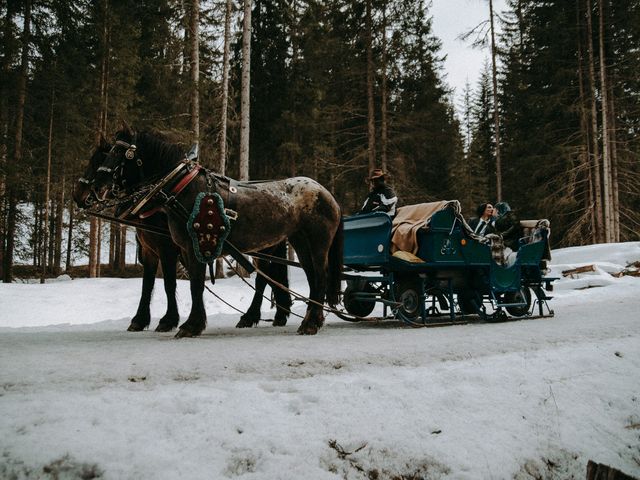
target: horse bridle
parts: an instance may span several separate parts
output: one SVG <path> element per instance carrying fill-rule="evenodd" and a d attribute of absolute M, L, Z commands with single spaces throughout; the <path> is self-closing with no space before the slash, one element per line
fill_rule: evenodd
<path fill-rule="evenodd" d="M 117 165 L 110 163 L 100 166 L 95 173 L 102 172 L 112 175 L 111 193 L 116 196 L 121 195 L 123 191 L 128 188 L 126 178 L 124 178 L 124 170 L 126 163 L 135 161 L 135 163 L 138 168 L 138 183 L 144 179 L 143 160 L 138 151 L 136 144 L 137 134 L 133 134 L 132 143 L 128 143 L 122 140 L 116 140 L 110 151 L 106 154 L 107 158 L 115 159 L 117 158 L 114 154 L 117 147 L 125 148 L 125 151 Z"/>
<path fill-rule="evenodd" d="M 92 165 L 90 165 L 85 171 L 84 175 L 77 179 L 77 183 L 85 184 L 90 190 L 90 194 L 86 198 L 84 202 L 86 208 L 93 204 L 94 200 L 99 201 L 99 197 L 93 185 L 94 185 L 97 173 L 101 167 L 95 170 L 91 169 Z M 108 156 L 109 152 L 105 151 L 101 151 L 100 154 L 104 157 Z M 87 175 L 87 170 L 91 170 L 91 175 Z M 102 167 L 104 160 L 99 163 Z M 113 148 L 112 146 L 109 151 Z"/>

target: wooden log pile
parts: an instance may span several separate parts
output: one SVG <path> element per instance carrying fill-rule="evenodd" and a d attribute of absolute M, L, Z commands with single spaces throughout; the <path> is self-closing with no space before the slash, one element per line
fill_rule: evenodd
<path fill-rule="evenodd" d="M 619 272 L 612 274 L 614 277 L 619 278 L 623 276 L 627 276 L 640 277 L 640 261 L 636 261 L 626 266 L 626 268 Z"/>

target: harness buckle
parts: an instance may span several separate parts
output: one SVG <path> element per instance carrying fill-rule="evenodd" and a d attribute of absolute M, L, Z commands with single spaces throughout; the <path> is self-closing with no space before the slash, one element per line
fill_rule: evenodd
<path fill-rule="evenodd" d="M 238 215 L 237 211 L 226 208 L 224 210 L 225 215 L 227 215 L 231 221 L 233 221 L 237 220 L 238 216 Z"/>

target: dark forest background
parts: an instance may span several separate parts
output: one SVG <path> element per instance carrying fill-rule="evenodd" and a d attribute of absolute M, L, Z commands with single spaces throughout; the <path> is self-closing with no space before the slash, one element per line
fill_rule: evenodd
<path fill-rule="evenodd" d="M 550 218 L 554 247 L 640 239 L 640 0 L 509 0 L 507 11 L 492 13 L 501 30 L 492 49 L 489 21 L 468 34 L 467 41 L 487 50 L 487 66 L 456 103 L 442 71 L 444 53 L 432 30 L 430 2 L 422 0 L 252 0 L 249 177 L 257 179 L 304 175 L 317 179 L 334 193 L 346 214 L 356 211 L 367 193 L 366 175 L 373 165 L 387 170 L 403 204 L 458 198 L 469 218 L 479 202 L 507 200 L 522 218 Z M 200 142 L 200 161 L 207 167 L 220 170 L 224 36 L 226 1 L 128 0 L 1 0 L 0 5 L 0 274 L 10 282 L 16 257 L 15 237 L 25 231 L 30 239 L 27 262 L 55 273 L 70 267 L 68 253 L 80 231 L 73 227 L 83 217 L 74 208 L 70 193 L 102 131 L 110 136 L 124 120 L 136 127 L 170 130 L 183 140 L 186 150 L 193 141 Z M 228 123 L 224 172 L 239 177 L 240 105 L 243 5 L 232 1 Z M 198 16 L 197 130 L 193 126 L 193 15 Z M 118 261 L 121 230 L 112 229 L 110 264 Z M 493 87 L 492 54 L 496 55 L 496 92 Z"/>

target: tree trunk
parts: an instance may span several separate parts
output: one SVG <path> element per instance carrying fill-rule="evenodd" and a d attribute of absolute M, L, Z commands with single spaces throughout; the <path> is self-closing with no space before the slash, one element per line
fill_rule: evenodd
<path fill-rule="evenodd" d="M 0 79 L 0 279 L 4 279 L 5 258 L 7 231 L 6 216 L 8 204 L 6 195 L 7 191 L 6 186 L 7 167 L 9 135 L 9 84 L 11 60 L 13 56 L 13 52 L 14 36 L 12 30 L 14 10 L 14 2 L 6 2 L 6 8 L 4 26 L 4 52 L 2 66 L 2 79 Z"/>
<path fill-rule="evenodd" d="M 53 267 L 53 272 L 56 276 L 60 274 L 61 270 L 62 240 L 62 234 L 64 210 L 64 205 L 65 197 L 64 193 L 65 187 L 65 176 L 63 172 L 61 182 L 56 202 L 55 223 L 55 229 L 54 227 L 55 234 L 54 251 L 52 269 Z M 64 164 L 61 169 L 64 173 Z"/>
<path fill-rule="evenodd" d="M 593 178 L 593 171 L 590 166 L 591 150 L 591 146 L 589 124 L 589 109 L 585 92 L 584 79 L 583 29 L 584 27 L 581 20 L 584 16 L 581 7 L 581 3 L 578 1 L 576 10 L 577 14 L 577 19 L 576 23 L 577 31 L 578 75 L 579 87 L 580 119 L 580 125 L 583 141 L 583 145 L 579 154 L 580 162 L 583 167 L 588 186 L 588 189 L 585 195 L 585 208 L 588 212 L 589 224 L 589 232 L 591 239 L 591 243 L 597 243 L 595 214 L 593 206 L 594 191 Z"/>
<path fill-rule="evenodd" d="M 387 38 L 386 31 L 387 27 L 386 8 L 387 10 L 386 4 L 383 4 L 382 11 L 382 57 L 381 74 L 382 74 L 381 85 L 381 166 L 382 170 L 386 172 L 388 168 L 387 149 L 388 143 L 387 102 L 388 98 L 387 83 Z"/>
<path fill-rule="evenodd" d="M 13 252 L 15 245 L 15 241 L 14 237 L 16 228 L 17 200 L 16 195 L 13 188 L 10 187 L 8 193 L 7 220 L 6 229 L 4 265 L 3 272 L 3 282 L 8 283 L 12 281 L 12 272 Z"/>
<path fill-rule="evenodd" d="M 119 254 L 118 261 L 116 267 L 118 272 L 123 273 L 125 269 L 126 263 L 126 257 L 127 235 L 127 226 L 121 224 L 119 235 Z"/>
<path fill-rule="evenodd" d="M 620 219 L 619 196 L 618 173 L 617 140 L 616 114 L 615 113 L 615 98 L 612 85 L 615 82 L 610 82 L 610 88 L 609 97 L 610 107 L 609 111 L 610 115 L 610 123 L 611 158 L 612 196 L 613 218 L 612 217 L 613 229 L 613 241 L 620 242 Z"/>
<path fill-rule="evenodd" d="M 55 88 L 52 88 L 50 104 L 50 116 L 48 138 L 47 161 L 47 172 L 45 188 L 44 211 L 44 228 L 42 256 L 42 266 L 40 283 L 44 283 L 45 281 L 47 270 L 47 255 L 50 229 L 49 228 L 50 202 L 51 167 L 52 157 L 53 129 L 54 106 L 55 98 Z"/>
<path fill-rule="evenodd" d="M 225 175 L 226 168 L 227 146 L 227 128 L 228 108 L 229 76 L 230 62 L 229 64 L 230 52 L 230 30 L 232 6 L 232 0 L 226 0 L 225 17 L 224 42 L 223 61 L 222 95 L 221 118 L 221 127 L 219 145 L 220 143 L 220 153 L 218 169 L 220 174 Z"/>
<path fill-rule="evenodd" d="M 109 0 L 103 0 L 102 8 L 103 22 L 101 44 L 101 70 L 100 93 L 100 107 L 98 121 L 98 131 L 96 137 L 96 145 L 102 135 L 106 137 L 108 109 L 108 90 L 109 68 L 110 35 L 109 28 Z"/>
<path fill-rule="evenodd" d="M 371 172 L 376 166 L 375 137 L 375 121 L 374 98 L 374 68 L 372 48 L 373 37 L 372 32 L 372 8 L 371 4 L 372 0 L 366 0 L 366 34 L 367 64 L 366 74 L 367 78 L 367 93 L 368 115 L 367 119 L 368 133 L 368 171 Z"/>
<path fill-rule="evenodd" d="M 24 117 L 25 106 L 28 68 L 31 18 L 31 0 L 24 0 L 24 12 L 22 40 L 21 65 L 19 77 L 18 78 L 15 139 L 12 170 L 16 175 L 22 160 L 22 148 Z M 15 236 L 18 194 L 16 187 L 17 183 L 12 177 L 12 181 L 8 182 L 9 188 L 8 196 L 9 198 L 9 204 L 6 237 L 6 248 L 4 262 L 4 282 L 11 282 L 13 274 L 13 260 L 15 245 Z"/>
<path fill-rule="evenodd" d="M 102 6 L 103 20 L 101 44 L 102 53 L 101 64 L 100 99 L 100 108 L 98 114 L 98 130 L 96 136 L 96 143 L 98 143 L 100 136 L 106 134 L 107 124 L 108 96 L 109 45 L 109 30 L 108 28 L 109 0 L 103 0 Z M 100 276 L 100 263 L 101 223 L 98 219 L 91 217 L 90 222 L 89 245 L 89 277 L 94 278 Z"/>
<path fill-rule="evenodd" d="M 223 64 L 222 95 L 221 120 L 221 127 L 219 143 L 220 153 L 218 170 L 221 175 L 225 175 L 226 169 L 227 143 L 228 94 L 229 90 L 230 48 L 230 28 L 231 22 L 232 0 L 226 0 L 225 16 L 224 39 Z M 224 278 L 224 261 L 220 256 L 216 261 L 215 278 Z"/>
<path fill-rule="evenodd" d="M 102 221 L 98 218 L 97 227 L 97 249 L 96 272 L 96 276 L 99 277 L 101 276 L 101 263 L 102 241 Z"/>
<path fill-rule="evenodd" d="M 190 80 L 191 86 L 190 119 L 191 121 L 190 128 L 192 135 L 192 142 L 198 145 L 200 136 L 199 125 L 200 120 L 199 115 L 199 24 L 200 4 L 199 0 L 191 0 L 191 8 L 189 25 L 190 33 Z"/>
<path fill-rule="evenodd" d="M 34 247 L 33 246 L 32 259 L 32 266 L 36 267 L 39 265 L 40 253 L 42 249 L 41 233 L 42 227 L 42 209 L 39 198 L 34 198 L 33 205 L 34 216 L 33 221 L 32 243 Z"/>
<path fill-rule="evenodd" d="M 96 217 L 91 217 L 90 221 L 89 240 L 89 268 L 88 272 L 89 278 L 94 278 L 98 277 L 98 269 L 99 255 L 98 251 L 99 247 L 99 221 Z"/>
<path fill-rule="evenodd" d="M 250 67 L 251 63 L 250 59 L 251 51 L 251 0 L 244 0 L 243 40 L 242 53 L 241 101 L 241 121 L 240 144 L 240 156 L 239 179 L 244 182 L 249 179 L 249 147 L 250 125 Z"/>
<path fill-rule="evenodd" d="M 55 220 L 53 212 L 55 209 L 55 201 L 52 199 L 49 207 L 50 211 L 48 229 L 48 253 L 47 257 L 48 261 L 46 267 L 48 274 L 52 274 L 52 267 L 54 251 L 55 235 L 54 237 Z"/>
<path fill-rule="evenodd" d="M 251 40 L 251 0 L 244 0 L 243 40 L 242 55 L 241 104 L 241 121 L 240 144 L 240 156 L 239 179 L 245 181 L 249 179 L 249 156 L 250 122 L 250 92 Z M 245 269 L 238 265 L 237 270 L 239 275 L 245 277 L 249 276 Z"/>
<path fill-rule="evenodd" d="M 116 271 L 116 264 L 118 260 L 119 252 L 119 225 L 115 223 L 109 223 L 109 254 L 108 263 L 110 267 L 114 271 Z"/>
<path fill-rule="evenodd" d="M 611 160 L 611 144 L 609 126 L 609 100 L 608 81 L 606 69 L 606 56 L 604 46 L 604 0 L 598 0 L 599 8 L 599 57 L 602 111 L 602 127 L 603 149 L 602 163 L 603 165 L 603 192 L 605 236 L 606 242 L 609 243 L 613 241 L 612 203 L 611 174 L 610 162 Z"/>
<path fill-rule="evenodd" d="M 75 207 L 73 199 L 69 198 L 69 205 L 68 209 L 69 213 L 69 221 L 67 235 L 67 248 L 65 266 L 65 271 L 69 272 L 72 265 L 72 250 L 73 246 L 72 239 L 73 235 L 74 217 L 74 211 Z"/>
<path fill-rule="evenodd" d="M 589 83 L 591 102 L 591 135 L 593 160 L 592 165 L 595 198 L 593 200 L 593 206 L 595 214 L 596 226 L 596 238 L 599 243 L 605 242 L 603 213 L 602 188 L 600 166 L 600 158 L 598 138 L 597 106 L 596 100 L 595 62 L 592 42 L 593 36 L 591 6 L 591 0 L 585 0 L 586 9 L 587 31 L 587 47 L 589 70 Z"/>
<path fill-rule="evenodd" d="M 492 70 L 493 97 L 494 105 L 495 154 L 496 158 L 496 197 L 499 203 L 502 199 L 502 173 L 500 141 L 500 125 L 497 80 L 497 71 L 496 60 L 497 54 L 495 40 L 494 15 L 493 6 L 493 0 L 489 0 L 490 14 L 491 46 Z"/>

